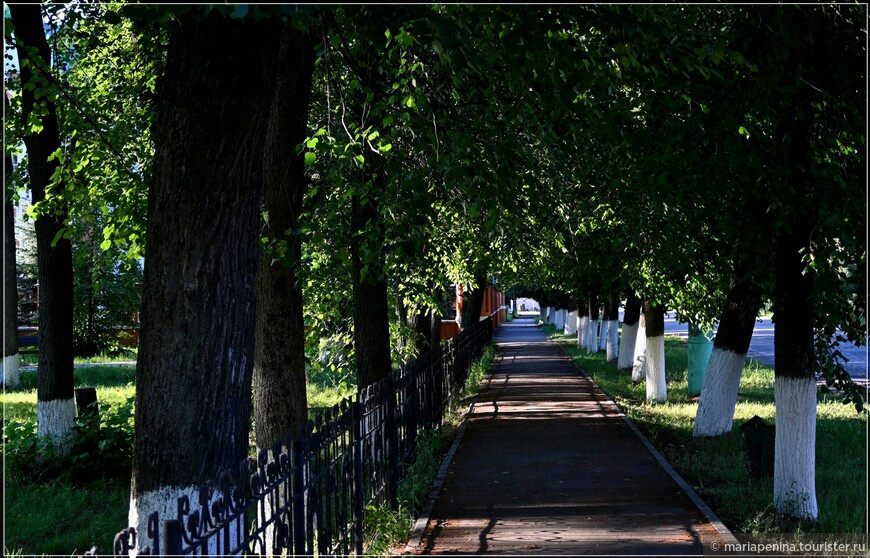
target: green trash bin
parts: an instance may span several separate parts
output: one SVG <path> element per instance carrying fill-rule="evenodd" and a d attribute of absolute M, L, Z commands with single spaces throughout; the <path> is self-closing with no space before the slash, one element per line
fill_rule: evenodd
<path fill-rule="evenodd" d="M 712 336 L 710 332 L 705 333 L 695 326 L 689 325 L 688 352 L 688 392 L 690 397 L 700 395 L 702 388 L 706 370 L 713 348 Z"/>

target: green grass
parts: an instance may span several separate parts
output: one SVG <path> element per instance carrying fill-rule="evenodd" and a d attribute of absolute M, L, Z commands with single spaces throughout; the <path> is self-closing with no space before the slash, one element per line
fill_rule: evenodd
<path fill-rule="evenodd" d="M 83 489 L 67 485 L 53 484 L 44 485 L 30 484 L 22 486 L 7 479 L 6 487 L 5 532 L 5 554 L 55 554 L 68 556 L 85 552 L 98 542 L 100 553 L 111 553 L 111 544 L 114 534 L 126 524 L 129 504 L 129 482 L 117 481 L 94 483 Z"/>
<path fill-rule="evenodd" d="M 633 385 L 629 373 L 617 371 L 615 364 L 606 363 L 603 351 L 591 356 L 576 347 L 576 339 L 554 334 L 552 326 L 543 326 L 548 334 L 560 343 L 573 358 L 639 427 L 680 474 L 692 485 L 732 531 L 746 533 L 791 532 L 798 530 L 822 533 L 866 533 L 867 469 L 867 414 L 857 414 L 853 406 L 844 405 L 833 398 L 820 393 L 817 415 L 816 477 L 819 521 L 808 525 L 797 524 L 775 513 L 773 506 L 773 478 L 756 479 L 749 474 L 744 464 L 739 426 L 755 414 L 771 423 L 775 423 L 774 374 L 771 368 L 752 360 L 748 361 L 743 371 L 732 433 L 712 439 L 692 438 L 692 431 L 698 404 L 687 395 L 687 343 L 677 338 L 666 338 L 666 368 L 668 403 L 648 405 L 645 401 L 645 384 Z"/>
<path fill-rule="evenodd" d="M 115 354 L 110 353 L 98 355 L 91 357 L 74 357 L 74 364 L 79 365 L 84 364 L 134 362 L 137 360 L 137 351 L 134 349 L 128 349 Z M 38 361 L 38 354 L 20 354 L 20 366 L 29 366 L 36 365 Z"/>

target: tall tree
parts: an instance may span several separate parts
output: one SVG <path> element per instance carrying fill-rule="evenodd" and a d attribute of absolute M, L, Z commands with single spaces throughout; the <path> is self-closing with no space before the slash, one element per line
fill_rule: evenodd
<path fill-rule="evenodd" d="M 147 515 L 155 511 L 168 518 L 176 514 L 178 496 L 197 498 L 199 486 L 226 468 L 235 468 L 247 454 L 250 427 L 259 223 L 264 154 L 277 61 L 280 23 L 274 19 L 257 20 L 223 17 L 217 9 L 206 15 L 194 8 L 181 15 L 169 41 L 165 72 L 158 84 L 158 114 L 154 129 L 155 156 L 148 198 L 148 258 L 145 266 L 140 350 L 136 376 L 137 392 L 136 425 L 129 523 L 145 534 Z"/>
<path fill-rule="evenodd" d="M 39 348 L 37 402 L 38 434 L 61 442 L 72 427 L 75 416 L 73 362 L 73 270 L 71 242 L 63 234 L 68 207 L 60 203 L 52 212 L 38 216 L 35 223 L 39 285 L 39 307 L 38 320 L 40 343 Z M 43 27 L 42 6 L 38 4 L 22 5 L 9 5 L 21 67 L 22 101 L 22 118 L 25 123 L 24 141 L 27 151 L 32 203 L 38 204 L 46 199 L 46 195 L 63 196 L 64 183 L 58 180 L 62 151 L 57 113 L 54 97 L 57 93 L 50 83 L 51 53 Z"/>
<path fill-rule="evenodd" d="M 263 206 L 266 219 L 262 232 L 264 248 L 259 257 L 257 284 L 256 345 L 254 361 L 254 412 L 257 447 L 269 449 L 278 440 L 285 440 L 288 435 L 296 436 L 307 420 L 305 356 L 305 330 L 302 289 L 298 272 L 301 262 L 301 239 L 298 233 L 304 193 L 309 183 L 305 175 L 304 155 L 298 148 L 307 136 L 307 123 L 315 56 L 312 34 L 297 29 L 289 22 L 284 24 L 281 37 L 275 88 L 268 125 L 264 162 L 264 179 Z"/>

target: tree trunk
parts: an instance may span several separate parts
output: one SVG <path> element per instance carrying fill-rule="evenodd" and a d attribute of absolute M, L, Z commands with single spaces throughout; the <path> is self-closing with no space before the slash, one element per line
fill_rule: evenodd
<path fill-rule="evenodd" d="M 587 300 L 579 301 L 577 306 L 578 310 L 578 348 L 586 348 L 586 339 L 588 334 L 589 322 L 589 310 Z"/>
<path fill-rule="evenodd" d="M 307 124 L 315 53 L 313 41 L 308 35 L 285 23 L 280 42 L 274 95 L 271 104 L 263 164 L 263 205 L 268 217 L 261 233 L 271 241 L 286 242 L 286 256 L 276 258 L 267 251 L 260 251 L 257 278 L 257 305 L 253 380 L 255 437 L 258 448 L 271 450 L 275 442 L 298 438 L 302 427 L 307 421 L 307 408 L 305 354 L 305 331 L 302 290 L 297 273 L 301 259 L 301 244 L 299 236 L 293 232 L 298 228 L 307 181 L 303 156 L 295 151 L 307 135 Z"/>
<path fill-rule="evenodd" d="M 577 334 L 577 325 L 578 315 L 575 304 L 575 309 L 571 310 L 568 314 L 565 331 L 565 335 L 573 336 Z"/>
<path fill-rule="evenodd" d="M 667 401 L 667 389 L 665 367 L 664 321 L 665 313 L 665 306 L 644 303 L 644 313 L 646 328 L 646 364 L 647 368 L 646 379 L 646 402 L 653 402 L 662 403 Z"/>
<path fill-rule="evenodd" d="M 639 318 L 634 351 L 634 358 L 632 366 L 632 380 L 635 384 L 639 383 L 645 379 L 647 374 L 647 357 L 646 350 L 647 344 L 646 321 L 645 315 L 641 313 Z"/>
<path fill-rule="evenodd" d="M 727 294 L 725 304 L 714 341 L 714 345 L 705 374 L 695 422 L 693 437 L 717 436 L 731 432 L 738 394 L 740 379 L 754 328 L 756 315 L 761 307 L 761 294 L 746 274 L 749 270 L 741 267 L 732 281 Z"/>
<path fill-rule="evenodd" d="M 606 350 L 606 344 L 609 333 L 609 325 L 607 317 L 608 311 L 608 300 L 605 298 L 603 302 L 603 311 L 601 314 L 601 319 L 599 327 L 599 333 L 598 337 L 599 347 L 599 351 Z"/>
<path fill-rule="evenodd" d="M 630 291 L 627 297 L 623 320 L 622 334 L 620 340 L 620 344 L 618 352 L 618 369 L 623 370 L 628 370 L 632 368 L 634 359 L 634 354 L 642 305 L 641 301 L 633 291 Z"/>
<path fill-rule="evenodd" d="M 774 335 L 776 424 L 774 484 L 774 502 L 778 512 L 814 521 L 818 515 L 815 484 L 817 387 L 814 372 L 814 342 L 812 293 L 813 289 L 813 271 L 804 269 L 801 251 L 810 249 L 809 220 L 796 219 L 791 232 L 784 234 L 777 244 L 774 308 L 776 326 Z"/>
<path fill-rule="evenodd" d="M 17 314 L 18 303 L 17 294 L 16 248 L 14 230 L 14 208 L 12 192 L 7 188 L 5 193 L 4 216 L 4 356 L 0 370 L 0 384 L 10 388 L 18 385 L 19 377 L 19 360 L 17 334 L 18 325 Z M 7 178 L 13 173 L 11 156 L 7 154 L 5 158 L 5 169 Z"/>
<path fill-rule="evenodd" d="M 63 206 L 52 214 L 40 216 L 35 222 L 39 289 L 38 323 L 40 340 L 38 363 L 37 414 L 38 434 L 60 442 L 72 428 L 75 414 L 74 396 L 73 339 L 73 269 L 71 244 L 68 238 L 56 239 L 63 230 L 67 209 Z M 24 139 L 28 155 L 28 167 L 31 183 L 32 202 L 36 204 L 44 200 L 47 188 L 58 165 L 57 159 L 48 162 L 49 157 L 62 147 L 55 105 L 44 98 L 36 99 L 31 85 L 40 90 L 47 79 L 32 67 L 50 68 L 50 51 L 44 32 L 41 4 L 28 5 L 9 5 L 17 39 L 21 44 L 18 51 L 20 61 L 29 60 L 28 64 L 21 64 L 22 101 L 22 117 L 28 123 L 36 110 L 42 112 L 42 130 L 38 133 L 26 133 Z M 63 183 L 53 186 L 53 194 L 62 195 Z M 27 47 L 37 49 L 32 59 L 27 52 Z"/>
<path fill-rule="evenodd" d="M 225 18 L 213 13 L 206 17 L 186 16 L 170 39 L 164 75 L 158 83 L 157 118 L 154 127 L 155 156 L 148 200 L 148 257 L 144 273 L 140 349 L 136 376 L 135 447 L 133 462 L 129 524 L 137 528 L 144 546 L 148 514 L 157 510 L 161 518 L 176 517 L 178 497 L 185 495 L 198 503 L 198 487 L 227 469 L 236 470 L 247 454 L 250 430 L 259 227 L 265 139 L 267 135 L 280 28 L 278 23 Z"/>
<path fill-rule="evenodd" d="M 384 274 L 384 257 L 381 247 L 384 242 L 384 226 L 379 214 L 378 200 L 384 188 L 385 178 L 383 171 L 374 171 L 369 180 L 358 186 L 352 200 L 352 240 L 354 342 L 357 364 L 358 388 L 361 390 L 387 376 L 391 370 L 391 356 L 387 283 Z"/>
<path fill-rule="evenodd" d="M 589 297 L 588 304 L 589 320 L 587 324 L 586 348 L 588 353 L 597 353 L 599 349 L 598 339 L 597 334 L 598 330 L 599 310 L 599 305 L 597 297 Z"/>
<path fill-rule="evenodd" d="M 474 289 L 469 292 L 463 294 L 463 296 L 467 296 L 462 314 L 462 327 L 465 329 L 479 322 L 484 300 L 485 293 L 488 282 L 488 275 L 484 272 L 482 273 L 477 273 L 474 280 L 475 284 Z M 552 324 L 553 317 L 549 318 Z"/>
<path fill-rule="evenodd" d="M 615 294 L 611 294 L 609 298 L 606 313 L 604 317 L 608 324 L 606 329 L 607 333 L 605 349 L 608 362 L 616 362 L 618 357 L 618 349 L 619 331 L 618 327 L 619 321 L 618 315 L 619 305 L 619 297 Z"/>

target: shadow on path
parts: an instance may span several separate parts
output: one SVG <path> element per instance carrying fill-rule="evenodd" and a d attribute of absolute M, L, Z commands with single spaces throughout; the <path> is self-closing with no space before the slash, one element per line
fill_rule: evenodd
<path fill-rule="evenodd" d="M 551 341 L 527 318 L 502 325 L 497 332 L 498 353 L 492 375 L 476 398 L 461 444 L 450 466 L 417 553 L 434 554 L 522 553 L 527 554 L 638 554 L 650 555 L 701 554 L 708 543 L 721 540 L 715 529 L 663 469 L 626 424 L 616 406 L 579 371 L 558 345 Z"/>

